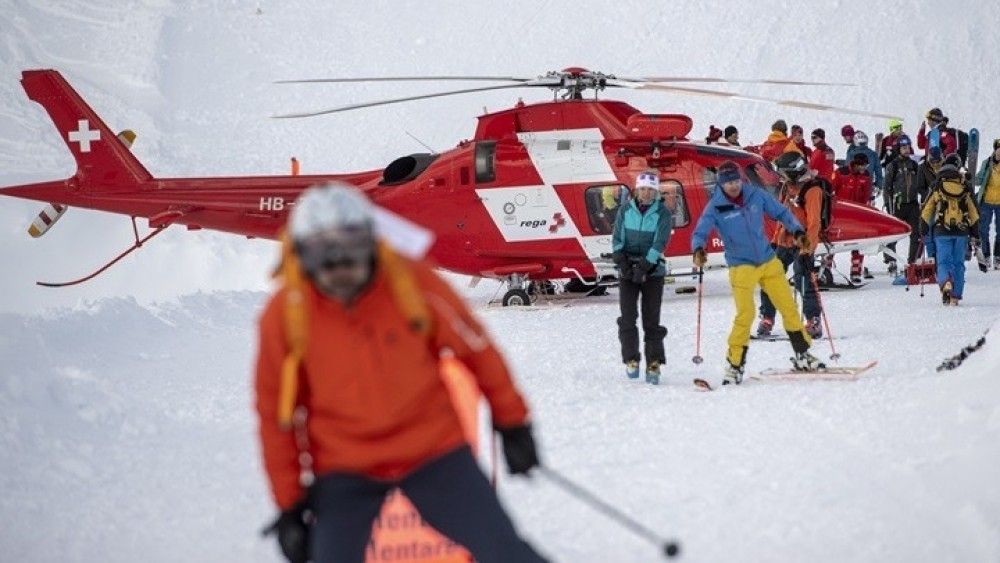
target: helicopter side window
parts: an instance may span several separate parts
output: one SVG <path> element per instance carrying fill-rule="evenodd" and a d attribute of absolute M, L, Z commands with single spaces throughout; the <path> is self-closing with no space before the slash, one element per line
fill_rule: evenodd
<path fill-rule="evenodd" d="M 614 227 L 614 222 L 620 205 L 628 200 L 628 188 L 620 184 L 611 184 L 588 187 L 584 195 L 590 226 L 594 233 L 602 235 L 612 234 Z"/>
<path fill-rule="evenodd" d="M 496 141 L 480 141 L 476 143 L 474 160 L 475 168 L 475 178 L 477 183 L 487 183 L 495 181 L 496 176 L 495 171 L 495 165 Z"/>
<path fill-rule="evenodd" d="M 771 165 L 765 162 L 753 162 L 745 167 L 748 179 L 752 182 L 763 187 L 773 196 L 778 197 L 780 186 L 780 178 L 771 166 Z"/>
<path fill-rule="evenodd" d="M 661 182 L 660 187 L 660 194 L 665 206 L 672 212 L 674 223 L 674 228 L 686 227 L 690 222 L 690 214 L 681 182 L 673 179 L 669 179 Z"/>

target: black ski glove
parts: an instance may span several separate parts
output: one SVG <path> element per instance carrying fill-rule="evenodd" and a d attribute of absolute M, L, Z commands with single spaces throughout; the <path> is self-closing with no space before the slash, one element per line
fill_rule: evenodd
<path fill-rule="evenodd" d="M 919 229 L 921 237 L 922 236 L 927 236 L 929 232 L 929 226 L 926 222 L 922 221 L 921 221 L 919 225 Z"/>
<path fill-rule="evenodd" d="M 652 275 L 657 268 L 659 263 L 652 263 L 647 260 L 643 260 L 643 264 L 648 275 Z"/>
<path fill-rule="evenodd" d="M 646 277 L 647 273 L 643 268 L 641 263 L 633 264 L 632 271 L 632 280 L 631 280 L 634 284 L 641 285 L 646 281 Z"/>
<path fill-rule="evenodd" d="M 291 563 L 307 563 L 309 559 L 309 540 L 311 528 L 311 515 L 307 499 L 303 499 L 291 508 L 281 512 L 273 523 L 262 533 L 266 536 L 276 534 L 280 550 L 287 560 Z"/>
<path fill-rule="evenodd" d="M 526 424 L 507 428 L 496 428 L 502 438 L 504 454 L 510 474 L 528 474 L 531 469 L 540 466 L 539 460 L 530 424 Z"/>
<path fill-rule="evenodd" d="M 618 270 L 624 271 L 629 261 L 627 255 L 624 253 L 619 251 L 612 254 L 612 260 L 615 265 L 620 269 Z"/>

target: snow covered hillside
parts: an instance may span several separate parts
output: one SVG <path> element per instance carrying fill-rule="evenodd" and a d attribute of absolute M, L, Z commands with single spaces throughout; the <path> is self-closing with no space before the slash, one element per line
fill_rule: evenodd
<path fill-rule="evenodd" d="M 992 561 L 1000 558 L 1000 488 L 993 473 L 1000 462 L 1000 401 L 997 275 L 973 273 L 962 307 L 943 309 L 933 292 L 923 299 L 880 278 L 857 292 L 824 294 L 843 365 L 879 359 L 879 367 L 856 383 L 752 384 L 705 394 L 691 389 L 694 376 L 718 377 L 732 307 L 722 272 L 706 276 L 704 366 L 692 365 L 695 307 L 694 297 L 670 294 L 664 304 L 668 357 L 664 386 L 657 388 L 626 380 L 617 359 L 614 297 L 520 310 L 484 307 L 486 287 L 469 296 L 507 354 L 533 407 L 544 461 L 667 536 L 681 539 L 688 561 Z M 254 343 L 253 319 L 265 295 L 254 291 L 192 295 L 160 307 L 144 307 L 131 298 L 103 300 L 86 309 L 41 316 L 0 315 L 0 518 L 0 552 L 17 561 L 277 561 L 274 546 L 254 534 L 272 512 L 259 461 L 249 385 Z M 657 551 L 547 483 L 504 478 L 500 490 L 522 530 L 557 561 L 656 561 Z M 788 343 L 752 343 L 749 371 L 786 364 Z M 991 339 L 958 370 L 938 374 L 933 367 L 979 337 L 992 324 Z M 829 343 L 817 343 L 817 355 L 828 356 Z"/>
<path fill-rule="evenodd" d="M 528 2 L 324 2 L 112 1 L 0 2 L 0 185 L 65 177 L 73 173 L 73 162 L 41 107 L 26 99 L 18 81 L 23 68 L 58 68 L 113 129 L 132 128 L 139 134 L 133 150 L 155 176 L 285 173 L 292 154 L 301 158 L 304 173 L 349 171 L 382 167 L 400 155 L 424 150 L 407 132 L 440 150 L 472 135 L 475 115 L 508 107 L 521 97 L 530 102 L 546 99 L 548 93 L 533 90 L 492 92 L 432 100 L 306 120 L 271 120 L 268 115 L 444 90 L 441 84 L 273 85 L 272 80 L 304 77 L 433 74 L 505 74 L 530 76 L 577 65 L 625 76 L 668 75 L 778 78 L 858 83 L 856 88 L 732 85 L 730 89 L 748 94 L 819 102 L 902 114 L 912 135 L 927 108 L 940 105 L 958 126 L 978 125 L 987 140 L 1000 135 L 1000 115 L 987 109 L 995 96 L 995 76 L 1000 74 L 996 10 L 987 2 L 972 0 L 948 4 L 920 2 L 659 2 L 622 0 L 585 9 L 576 1 Z M 34 287 L 34 280 L 61 281 L 87 274 L 128 245 L 132 231 L 127 219 L 75 209 L 41 240 L 32 240 L 23 232 L 42 206 L 32 202 L 0 202 L 0 261 L 11 266 L 0 279 L 0 310 L 26 312 L 94 297 L 132 295 L 143 302 L 209 289 L 263 289 L 274 252 L 270 243 L 175 228 L 88 285 L 54 292 Z M 694 117 L 694 137 L 704 137 L 710 125 L 737 124 L 745 142 L 761 142 L 775 118 L 827 130 L 836 149 L 844 150 L 834 132 L 848 121 L 871 134 L 886 127 L 883 121 L 670 94 L 617 91 L 608 93 L 650 113 L 685 113 Z"/>
<path fill-rule="evenodd" d="M 269 114 L 436 91 L 435 85 L 277 86 L 275 79 L 351 75 L 468 74 L 534 75 L 573 65 L 629 76 L 663 74 L 858 82 L 859 88 L 733 87 L 741 92 L 902 113 L 912 135 L 926 109 L 940 105 L 959 127 L 980 126 L 985 141 L 1000 135 L 1000 114 L 990 110 L 1000 69 L 997 10 L 987 2 L 924 3 L 649 2 L 622 0 L 602 6 L 577 2 L 228 2 L 100 1 L 27 2 L 0 0 L 0 185 L 71 176 L 74 164 L 41 107 L 27 100 L 17 81 L 23 68 L 58 68 L 113 128 L 133 127 L 139 136 L 133 150 L 156 176 L 284 173 L 295 154 L 308 174 L 378 168 L 402 154 L 423 150 L 406 132 L 441 150 L 472 134 L 476 114 L 545 97 L 533 91 L 455 97 L 300 121 L 269 120 Z M 733 309 L 722 272 L 706 275 L 702 367 L 692 364 L 696 301 L 669 291 L 664 304 L 668 357 L 663 386 L 657 388 L 625 380 L 617 356 L 615 296 L 513 311 L 485 307 L 497 286 L 486 281 L 474 290 L 452 275 L 505 349 L 534 410 L 543 461 L 661 533 L 681 540 L 686 561 L 1000 561 L 1000 379 L 999 275 L 971 270 L 963 306 L 943 309 L 933 287 L 924 298 L 879 278 L 860 291 L 823 294 L 843 365 L 879 359 L 879 366 L 858 382 L 759 384 L 707 394 L 692 391 L 691 377 L 717 378 Z M 73 208 L 45 238 L 32 241 L 24 231 L 41 205 L 4 199 L 0 201 L 0 501 L 0 561 L 279 561 L 274 545 L 255 534 L 273 514 L 258 456 L 250 389 L 256 318 L 276 252 L 273 243 L 174 228 L 88 285 L 61 290 L 37 289 L 35 279 L 59 281 L 87 273 L 127 246 L 132 235 L 128 220 Z M 524 533 L 557 562 L 656 561 L 657 551 L 544 481 L 503 478 L 500 491 Z M 615 96 L 651 113 L 688 113 L 700 138 L 710 125 L 737 124 L 744 141 L 760 142 L 776 117 L 834 133 L 846 121 L 873 134 L 885 123 L 815 112 L 665 95 L 615 91 Z M 752 343 L 749 372 L 787 363 L 788 344 Z M 986 345 L 955 372 L 936 373 L 933 367 L 993 327 Z M 816 355 L 830 356 L 829 343 L 821 341 Z"/>

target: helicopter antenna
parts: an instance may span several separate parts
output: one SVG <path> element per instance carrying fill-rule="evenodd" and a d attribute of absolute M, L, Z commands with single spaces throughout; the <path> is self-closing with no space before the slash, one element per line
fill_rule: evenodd
<path fill-rule="evenodd" d="M 433 149 L 408 131 L 404 131 L 407 135 L 428 150 L 431 154 L 435 155 L 439 152 Z"/>

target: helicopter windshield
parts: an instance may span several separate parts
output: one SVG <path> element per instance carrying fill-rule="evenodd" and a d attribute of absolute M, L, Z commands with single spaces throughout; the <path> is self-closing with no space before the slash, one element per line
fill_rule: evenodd
<path fill-rule="evenodd" d="M 745 167 L 747 178 L 752 182 L 766 189 L 773 196 L 777 197 L 780 186 L 780 178 L 770 165 L 765 162 L 752 162 Z"/>

